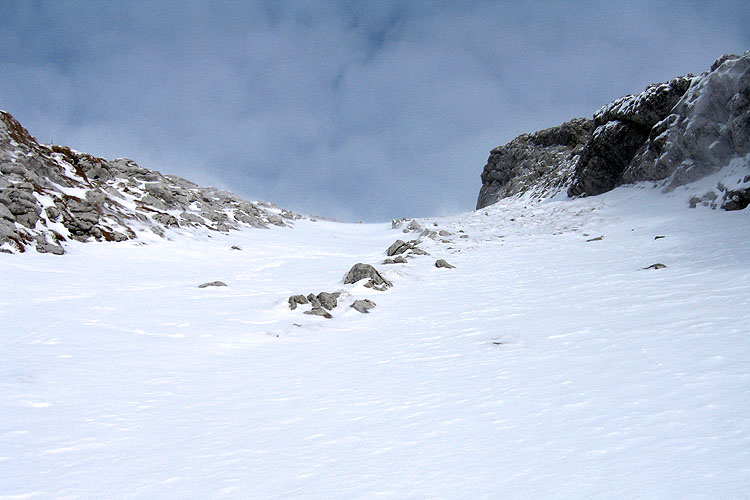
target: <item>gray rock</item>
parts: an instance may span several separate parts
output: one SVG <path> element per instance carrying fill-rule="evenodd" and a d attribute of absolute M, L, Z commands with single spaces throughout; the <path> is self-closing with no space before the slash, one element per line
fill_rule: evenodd
<path fill-rule="evenodd" d="M 392 259 L 385 259 L 382 264 L 403 264 L 407 263 L 407 261 L 403 256 L 399 255 Z"/>
<path fill-rule="evenodd" d="M 304 314 L 321 316 L 325 318 L 329 319 L 333 318 L 331 314 L 321 307 L 314 307 L 310 310 L 304 312 Z"/>
<path fill-rule="evenodd" d="M 309 300 L 303 295 L 291 295 L 288 299 L 289 306 L 291 310 L 295 310 L 298 304 L 300 305 L 309 304 Z"/>
<path fill-rule="evenodd" d="M 269 223 L 278 226 L 285 227 L 286 225 L 284 221 L 280 216 L 273 214 L 268 214 L 266 217 Z"/>
<path fill-rule="evenodd" d="M 61 245 L 47 241 L 44 235 L 39 235 L 35 236 L 36 248 L 37 252 L 42 253 L 50 253 L 54 255 L 62 255 L 65 253 L 64 249 Z"/>
<path fill-rule="evenodd" d="M 225 283 L 221 281 L 210 281 L 212 282 L 207 282 L 202 284 L 198 286 L 198 288 L 217 287 L 225 287 L 229 286 Z"/>
<path fill-rule="evenodd" d="M 159 223 L 165 227 L 179 227 L 179 223 L 177 218 L 167 213 L 157 213 L 152 216 L 153 220 Z"/>
<path fill-rule="evenodd" d="M 530 192 L 534 197 L 544 197 L 555 193 L 567 187 L 572 179 L 578 157 L 587 143 L 593 129 L 593 121 L 582 118 L 578 118 L 556 127 L 529 134 L 522 135 L 505 145 L 492 150 L 481 175 L 482 185 L 476 207 L 480 209 L 490 205 L 503 198 L 517 194 Z"/>
<path fill-rule="evenodd" d="M 742 56 L 724 56 L 715 62 L 710 72 L 693 79 L 689 89 L 666 117 L 653 128 L 646 143 L 623 176 L 623 182 L 668 179 L 667 191 L 715 172 L 734 158 L 744 156 L 750 152 L 750 52 Z"/>
<path fill-rule="evenodd" d="M 306 297 L 309 302 L 312 306 L 314 308 L 321 308 L 322 306 L 318 298 L 315 294 L 311 293 Z"/>
<path fill-rule="evenodd" d="M 750 204 L 750 187 L 745 189 L 727 191 L 724 195 L 722 206 L 720 207 L 728 211 L 743 210 Z"/>
<path fill-rule="evenodd" d="M 410 251 L 411 254 L 416 255 L 430 255 L 429 253 L 422 249 L 416 246 L 414 246 Z"/>
<path fill-rule="evenodd" d="M 6 207 L 8 212 L 12 214 L 15 221 L 33 230 L 40 217 L 42 210 L 41 206 L 33 195 L 33 186 L 27 183 L 22 183 L 5 188 L 0 194 L 0 203 Z"/>
<path fill-rule="evenodd" d="M 402 240 L 398 239 L 394 243 L 390 245 L 386 252 L 387 256 L 392 256 L 400 254 L 406 252 L 410 248 L 408 244 Z"/>
<path fill-rule="evenodd" d="M 345 277 L 344 282 L 346 284 L 352 284 L 364 279 L 368 279 L 371 287 L 378 286 L 376 287 L 387 288 L 392 286 L 392 283 L 387 280 L 372 266 L 368 264 L 356 263 L 349 271 Z"/>
<path fill-rule="evenodd" d="M 610 190 L 623 182 L 622 178 L 636 154 L 645 144 L 653 127 L 666 118 L 691 85 L 691 79 L 687 77 L 678 77 L 669 82 L 651 85 L 643 93 L 623 97 L 607 105 L 597 112 L 594 117 L 595 130 L 584 149 L 576 167 L 575 181 L 568 191 L 570 196 L 599 194 Z"/>
<path fill-rule="evenodd" d="M 368 299 L 360 299 L 355 301 L 349 306 L 361 313 L 369 313 L 369 310 L 375 307 L 376 305 L 374 302 Z"/>
<path fill-rule="evenodd" d="M 661 263 L 656 263 L 642 269 L 646 270 L 650 269 L 657 270 L 662 269 L 667 267 L 667 266 Z"/>
<path fill-rule="evenodd" d="M 57 207 L 62 215 L 62 222 L 73 238 L 84 241 L 91 236 L 91 232 L 93 228 L 99 221 L 99 211 L 97 206 L 86 200 L 81 200 L 77 198 L 66 196 Z"/>
<path fill-rule="evenodd" d="M 443 259 L 438 259 L 435 263 L 435 267 L 440 268 L 454 269 L 455 267 Z"/>
<path fill-rule="evenodd" d="M 14 222 L 15 218 L 13 214 L 5 205 L 0 203 L 0 219 L 4 219 L 8 221 Z"/>
<path fill-rule="evenodd" d="M 477 204 L 478 210 L 504 197 L 526 192 L 536 198 L 549 197 L 567 186 L 569 196 L 600 194 L 622 184 L 644 181 L 665 181 L 665 190 L 669 191 L 715 172 L 735 158 L 740 158 L 750 153 L 750 51 L 741 56 L 723 56 L 713 64 L 710 71 L 697 77 L 690 75 L 647 87 L 643 92 L 618 99 L 600 109 L 591 120 L 577 119 L 555 128 L 520 136 L 504 146 L 493 150 L 482 174 L 482 186 Z M 737 201 L 726 205 L 731 208 L 742 206 L 742 194 L 736 193 Z M 711 207 L 722 202 L 710 202 Z"/>
<path fill-rule="evenodd" d="M 327 292 L 320 292 L 317 296 L 318 301 L 324 309 L 331 310 L 337 307 L 337 300 L 340 295 L 340 292 L 329 293 Z"/>

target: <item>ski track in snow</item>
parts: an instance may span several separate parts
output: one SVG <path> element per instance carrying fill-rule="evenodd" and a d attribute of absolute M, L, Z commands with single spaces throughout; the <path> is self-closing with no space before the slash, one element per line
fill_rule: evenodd
<path fill-rule="evenodd" d="M 666 195 L 635 187 L 584 200 L 532 203 L 514 198 L 470 214 L 420 221 L 454 232 L 449 244 L 426 240 L 421 246 L 431 253 L 402 265 L 380 266 L 386 248 L 396 239 L 414 238 L 388 226 L 298 221 L 294 229 L 247 230 L 203 239 L 187 234 L 147 244 L 70 244 L 67 256 L 0 254 L 0 319 L 3 331 L 0 355 L 0 499 L 43 498 L 644 498 L 746 498 L 750 485 L 750 248 L 747 244 L 750 213 L 687 209 L 679 192 Z M 286 299 L 290 294 L 345 290 L 332 321 L 288 310 Z M 384 293 L 341 283 L 345 272 L 356 262 L 374 263 L 395 286 Z M 378 306 L 365 316 L 348 307 L 355 298 L 371 298 Z M 229 287 L 198 289 L 197 284 L 222 279 Z M 436 258 L 446 258 L 456 269 L 435 269 Z M 657 262 L 668 266 L 659 270 L 642 269 Z"/>

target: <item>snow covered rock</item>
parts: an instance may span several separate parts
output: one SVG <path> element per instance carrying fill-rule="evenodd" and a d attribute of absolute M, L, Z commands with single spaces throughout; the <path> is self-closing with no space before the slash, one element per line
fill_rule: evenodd
<path fill-rule="evenodd" d="M 482 184 L 476 208 L 480 209 L 493 204 L 500 199 L 522 193 L 530 192 L 540 197 L 553 194 L 569 185 L 580 153 L 590 137 L 593 126 L 592 120 L 578 118 L 562 124 L 558 127 L 550 128 L 531 134 L 521 135 L 509 143 L 492 150 L 481 176 Z"/>
<path fill-rule="evenodd" d="M 490 205 L 505 197 L 524 193 L 537 198 L 549 197 L 566 188 L 569 196 L 597 195 L 623 184 L 645 181 L 664 181 L 665 190 L 669 191 L 717 172 L 734 160 L 750 155 L 750 51 L 742 56 L 726 55 L 718 59 L 708 72 L 696 77 L 691 75 L 675 78 L 669 82 L 650 85 L 641 93 L 620 98 L 601 108 L 591 120 L 573 120 L 558 127 L 520 136 L 504 146 L 493 149 L 482 174 L 483 184 L 478 197 L 477 209 Z M 742 206 L 744 187 L 725 197 L 721 206 L 732 208 Z"/>
<path fill-rule="evenodd" d="M 366 314 L 370 312 L 368 311 L 376 306 L 374 302 L 368 299 L 358 299 L 353 302 L 350 307 L 351 307 L 358 311 L 358 312 Z"/>
<path fill-rule="evenodd" d="M 711 71 L 694 79 L 688 91 L 665 118 L 654 126 L 646 143 L 623 176 L 622 182 L 668 179 L 666 190 L 671 191 L 677 187 L 697 180 L 715 172 L 729 163 L 732 159 L 742 157 L 750 153 L 750 52 L 742 56 L 725 56 L 716 61 Z"/>
<path fill-rule="evenodd" d="M 9 252 L 23 252 L 30 246 L 40 252 L 64 253 L 63 242 L 72 239 L 80 241 L 124 241 L 149 232 L 162 237 L 169 229 L 228 231 L 245 226 L 264 228 L 270 224 L 286 227 L 299 216 L 268 203 L 246 201 L 233 194 L 212 188 L 204 188 L 181 178 L 142 168 L 133 161 L 125 158 L 109 160 L 78 152 L 64 146 L 42 145 L 8 113 L 0 111 L 0 235 L 0 249 Z"/>
<path fill-rule="evenodd" d="M 309 304 L 309 300 L 303 295 L 299 294 L 297 295 L 293 295 L 288 298 L 288 303 L 291 310 L 295 310 L 298 305 L 304 305 Z"/>
<path fill-rule="evenodd" d="M 353 284 L 365 279 L 369 280 L 365 286 L 384 289 L 393 286 L 391 282 L 382 277 L 382 275 L 372 266 L 368 264 L 356 263 L 349 271 L 345 277 L 344 282 L 346 284 Z"/>
<path fill-rule="evenodd" d="M 635 155 L 648 138 L 652 127 L 665 118 L 689 87 L 692 79 L 685 77 L 678 77 L 667 83 L 655 84 L 650 86 L 642 93 L 621 98 L 605 106 L 594 115 L 595 128 L 576 165 L 575 180 L 568 192 L 571 196 L 583 194 L 594 195 L 611 190 L 616 186 Z"/>

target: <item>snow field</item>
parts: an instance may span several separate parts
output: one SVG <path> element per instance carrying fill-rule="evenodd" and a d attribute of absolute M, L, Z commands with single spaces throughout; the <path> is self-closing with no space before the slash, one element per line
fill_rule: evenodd
<path fill-rule="evenodd" d="M 0 320 L 4 326 L 0 354 L 0 498 L 712 498 L 743 498 L 750 485 L 750 342 L 750 251 L 746 238 L 750 224 L 748 213 L 687 209 L 683 195 L 633 187 L 589 199 L 536 203 L 514 198 L 470 214 L 421 222 L 454 232 L 450 244 L 426 240 L 421 246 L 431 253 L 402 265 L 379 265 L 390 242 L 416 237 L 382 226 L 297 221 L 294 229 L 247 230 L 203 239 L 191 234 L 174 235 L 172 241 L 71 244 L 67 256 L 0 254 Z M 345 290 L 331 321 L 289 310 L 285 300 L 290 294 Z M 384 293 L 341 283 L 345 273 L 356 261 L 374 264 L 395 286 Z M 378 306 L 365 316 L 348 307 L 355 298 L 371 298 Z M 222 279 L 229 287 L 197 289 L 198 283 Z M 436 258 L 444 258 L 457 269 L 435 269 Z M 656 262 L 668 266 L 662 270 L 642 269 Z"/>

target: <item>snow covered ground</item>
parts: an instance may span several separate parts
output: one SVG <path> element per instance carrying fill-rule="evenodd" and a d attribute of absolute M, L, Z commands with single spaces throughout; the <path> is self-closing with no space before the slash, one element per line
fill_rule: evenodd
<path fill-rule="evenodd" d="M 432 254 L 401 265 L 380 265 L 391 242 L 412 237 L 390 227 L 301 220 L 292 229 L 248 230 L 208 238 L 174 233 L 171 241 L 71 244 L 63 257 L 32 253 L 0 257 L 0 499 L 125 498 L 289 498 L 728 499 L 749 498 L 750 466 L 750 213 L 688 208 L 684 188 L 665 196 L 654 189 L 630 186 L 593 198 L 540 203 L 509 200 L 470 214 L 421 221 L 427 228 L 451 230 L 450 243 L 427 240 L 421 246 Z M 290 294 L 345 290 L 331 320 L 290 311 L 285 301 Z M 384 293 L 342 283 L 345 272 L 356 262 L 374 263 L 395 286 Z M 347 306 L 356 298 L 371 298 L 378 306 L 365 316 Z M 221 279 L 229 287 L 199 289 L 199 283 Z M 456 269 L 435 269 L 437 258 L 447 259 Z M 658 262 L 666 269 L 642 269 Z"/>

